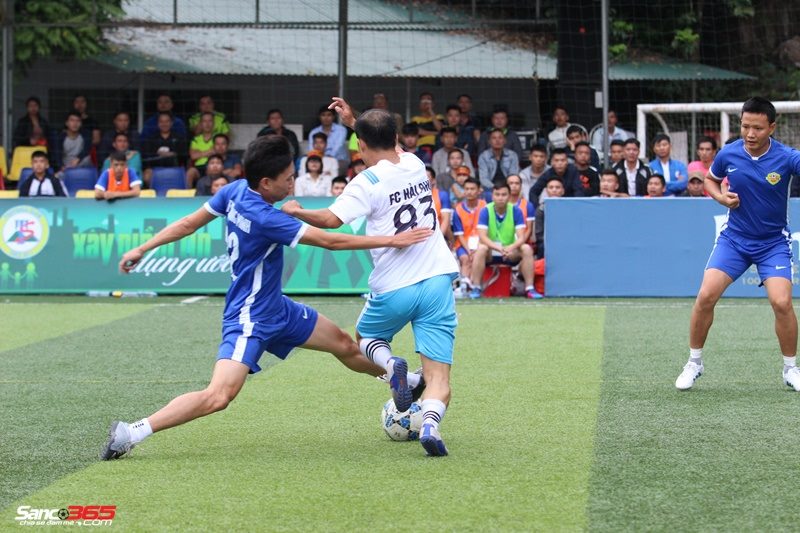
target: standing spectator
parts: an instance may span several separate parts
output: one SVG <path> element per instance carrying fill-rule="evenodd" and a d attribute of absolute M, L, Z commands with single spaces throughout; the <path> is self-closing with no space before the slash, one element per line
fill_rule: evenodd
<path fill-rule="evenodd" d="M 687 172 L 698 170 L 703 172 L 704 177 L 708 174 L 717 152 L 717 144 L 715 140 L 710 137 L 703 136 L 698 139 L 696 146 L 696 150 L 698 159 L 689 163 L 687 170 Z"/>
<path fill-rule="evenodd" d="M 296 134 L 292 131 L 284 127 L 284 118 L 280 109 L 275 108 L 268 111 L 267 118 L 267 125 L 258 132 L 257 137 L 273 134 L 282 136 L 288 140 L 292 149 L 294 159 L 300 156 L 300 149 L 298 140 Z"/>
<path fill-rule="evenodd" d="M 128 167 L 134 170 L 137 175 L 142 175 L 142 158 L 140 153 L 135 150 L 131 150 L 127 135 L 123 133 L 118 133 L 115 137 L 113 145 L 114 151 L 117 151 L 125 153 L 127 158 Z M 110 168 L 111 164 L 111 158 L 107 157 L 103 163 L 101 170 L 106 170 Z"/>
<path fill-rule="evenodd" d="M 205 175 L 197 180 L 195 196 L 209 196 L 214 194 L 214 185 L 219 181 L 224 185 L 228 184 L 231 180 L 223 174 L 223 160 L 221 156 L 214 154 L 209 157 L 205 169 Z"/>
<path fill-rule="evenodd" d="M 492 202 L 488 204 L 480 211 L 478 225 L 479 244 L 472 261 L 470 299 L 480 298 L 483 275 L 487 264 L 503 264 L 511 266 L 519 265 L 519 269 L 524 279 L 527 298 L 542 298 L 534 289 L 534 261 L 532 248 L 524 239 L 526 227 L 524 217 L 519 208 L 509 204 L 509 186 L 505 183 L 498 183 L 492 188 Z"/>
<path fill-rule="evenodd" d="M 545 241 L 544 237 L 545 227 L 545 203 L 539 205 L 535 214 L 535 237 L 537 245 L 536 248 L 536 259 L 543 259 L 545 256 Z M 552 176 L 547 179 L 545 186 L 548 198 L 556 198 L 565 196 L 565 190 L 561 181 L 556 177 Z"/>
<path fill-rule="evenodd" d="M 566 135 L 567 129 L 571 124 L 569 121 L 569 116 L 567 110 L 564 106 L 557 105 L 554 110 L 552 118 L 554 125 L 554 129 L 548 133 L 548 138 L 551 148 L 563 148 L 567 147 L 567 139 Z"/>
<path fill-rule="evenodd" d="M 605 168 L 602 172 L 600 178 L 600 189 L 599 196 L 605 198 L 626 198 L 630 196 L 626 193 L 619 192 L 620 184 L 620 178 L 612 168 Z"/>
<path fill-rule="evenodd" d="M 522 147 L 521 142 L 517 134 L 508 128 L 509 119 L 506 109 L 495 109 L 491 117 L 491 126 L 484 131 L 481 135 L 478 144 L 478 154 L 482 153 L 489 148 L 489 136 L 492 131 L 497 130 L 501 130 L 504 134 L 506 138 L 506 148 L 516 153 L 518 160 L 522 157 Z"/>
<path fill-rule="evenodd" d="M 686 165 L 680 161 L 671 158 L 671 140 L 669 136 L 660 132 L 655 137 L 653 143 L 653 150 L 656 156 L 648 165 L 653 173 L 662 175 L 666 181 L 667 193 L 679 195 L 686 190 L 688 173 Z"/>
<path fill-rule="evenodd" d="M 156 104 L 157 112 L 144 121 L 140 137 L 143 139 L 152 138 L 158 135 L 160 129 L 159 124 L 159 116 L 163 113 L 168 113 L 172 118 L 172 129 L 176 135 L 184 138 L 188 138 L 188 132 L 184 121 L 180 118 L 174 115 L 173 110 L 174 105 L 171 96 L 166 93 L 162 93 L 157 97 Z"/>
<path fill-rule="evenodd" d="M 113 145 L 116 136 L 121 133 L 127 135 L 130 150 L 140 150 L 140 137 L 138 131 L 131 126 L 130 114 L 125 111 L 118 111 L 115 115 L 113 121 L 113 128 L 104 132 L 100 143 L 97 152 L 98 161 L 104 161 L 110 154 L 114 150 Z"/>
<path fill-rule="evenodd" d="M 397 125 L 397 132 L 400 133 L 400 129 L 405 122 L 403 118 L 399 113 L 391 111 L 389 108 L 388 99 L 384 93 L 378 92 L 373 95 L 372 108 L 384 110 L 390 113 L 393 117 Z M 354 151 L 358 151 L 357 145 Z"/>
<path fill-rule="evenodd" d="M 489 142 L 490 148 L 481 153 L 478 161 L 480 181 L 485 191 L 492 191 L 495 183 L 504 183 L 507 176 L 511 174 L 518 174 L 519 170 L 519 160 L 516 153 L 506 148 L 506 138 L 502 129 L 494 129 L 489 135 Z"/>
<path fill-rule="evenodd" d="M 327 134 L 327 145 L 324 155 L 334 157 L 339 163 L 341 171 L 349 164 L 351 159 L 347 147 L 347 128 L 335 122 L 335 112 L 324 105 L 320 110 L 318 114 L 320 125 L 311 130 L 308 137 L 308 150 L 313 149 L 313 135 L 319 132 Z"/>
<path fill-rule="evenodd" d="M 432 152 L 429 146 L 420 147 L 418 144 L 419 134 L 419 129 L 416 123 L 408 123 L 403 126 L 399 138 L 399 143 L 402 149 L 406 152 L 414 153 L 426 166 L 431 164 L 432 160 Z"/>
<path fill-rule="evenodd" d="M 82 133 L 89 136 L 93 145 L 95 146 L 99 145 L 101 138 L 101 131 L 96 120 L 88 114 L 88 103 L 86 97 L 83 95 L 76 95 L 73 100 L 73 110 L 80 114 L 82 125 Z"/>
<path fill-rule="evenodd" d="M 624 148 L 624 159 L 617 164 L 614 168 L 620 178 L 620 187 L 619 191 L 634 196 L 644 196 L 646 193 L 647 183 L 652 173 L 649 167 L 642 162 L 639 158 L 640 148 L 640 143 L 636 138 L 631 138 L 625 141 Z"/>
<path fill-rule="evenodd" d="M 200 135 L 203 131 L 201 123 L 203 113 L 212 113 L 213 117 L 213 135 L 222 134 L 228 135 L 230 132 L 230 126 L 225 114 L 215 110 L 215 104 L 211 96 L 205 95 L 199 99 L 198 106 L 198 112 L 194 113 L 189 119 L 189 126 L 192 136 Z"/>
<path fill-rule="evenodd" d="M 206 112 L 201 115 L 199 127 L 200 127 L 200 133 L 192 139 L 189 148 L 189 154 L 191 165 L 187 172 L 187 179 L 190 189 L 200 176 L 205 174 L 205 166 L 209 156 L 215 154 L 214 143 L 214 115 L 210 112 Z"/>
<path fill-rule="evenodd" d="M 613 110 L 608 110 L 608 132 L 609 142 L 612 142 L 616 140 L 623 142 L 629 138 L 635 136 L 621 128 L 617 127 L 618 123 L 618 118 L 616 112 Z M 592 135 L 591 144 L 594 148 L 601 152 L 604 149 L 603 144 L 606 136 L 603 127 L 596 129 Z"/>
<path fill-rule="evenodd" d="M 529 194 L 529 201 L 537 208 L 548 195 L 546 188 L 547 182 L 553 177 L 561 180 L 567 197 L 579 197 L 584 196 L 583 189 L 578 173 L 574 165 L 569 164 L 566 149 L 562 148 L 558 148 L 553 150 L 551 157 L 551 168 L 540 178 L 536 182 L 531 188 Z"/>
<path fill-rule="evenodd" d="M 93 166 L 90 156 L 91 144 L 91 138 L 89 133 L 82 130 L 82 126 L 80 114 L 75 111 L 69 113 L 65 122 L 65 129 L 58 134 L 54 141 L 51 153 L 52 163 L 59 173 L 68 168 L 73 168 L 83 166 Z"/>
<path fill-rule="evenodd" d="M 536 143 L 530 150 L 529 157 L 531 164 L 527 167 L 521 170 L 519 174 L 522 181 L 522 194 L 527 198 L 531 188 L 536 181 L 550 168 L 547 164 L 547 153 L 546 148 Z"/>
<path fill-rule="evenodd" d="M 36 96 L 31 96 L 26 101 L 26 114 L 18 120 L 13 135 L 13 146 L 46 146 L 50 135 L 49 125 L 45 118 L 41 116 L 40 112 L 41 108 L 41 101 Z"/>
<path fill-rule="evenodd" d="M 610 162 L 609 167 L 612 167 L 624 159 L 624 147 L 625 141 L 614 139 L 610 144 Z"/>
<path fill-rule="evenodd" d="M 143 140 L 143 150 L 144 182 L 149 185 L 152 175 L 152 167 L 175 167 L 184 165 L 187 157 L 187 139 L 173 129 L 172 115 L 166 111 L 158 115 L 158 130 L 155 136 Z"/>
<path fill-rule="evenodd" d="M 599 195 L 599 176 L 596 168 L 590 165 L 591 155 L 591 148 L 588 142 L 584 141 L 580 141 L 575 145 L 574 156 L 575 166 L 582 189 L 583 195 L 589 197 Z"/>
<path fill-rule="evenodd" d="M 530 242 L 533 232 L 533 224 L 535 220 L 535 208 L 531 202 L 522 194 L 522 181 L 520 175 L 512 174 L 507 177 L 506 181 L 509 188 L 509 204 L 519 208 L 525 218 L 526 229 L 525 232 L 525 242 Z"/>
<path fill-rule="evenodd" d="M 651 198 L 658 198 L 663 197 L 666 190 L 666 181 L 664 177 L 660 174 L 654 173 L 648 178 L 647 185 L 647 193 L 646 197 Z"/>
<path fill-rule="evenodd" d="M 483 120 L 473 112 L 473 100 L 469 94 L 462 94 L 457 97 L 457 104 L 461 111 L 462 112 L 461 121 L 462 126 L 471 126 L 475 134 L 475 142 L 479 138 L 480 132 L 484 126 Z"/>
<path fill-rule="evenodd" d="M 477 230 L 478 221 L 481 210 L 486 206 L 486 202 L 481 196 L 481 189 L 480 182 L 475 178 L 469 177 L 464 183 L 465 200 L 455 204 L 452 228 L 455 240 L 455 251 L 460 264 L 461 280 L 460 285 L 462 290 L 467 290 L 472 287 L 470 278 L 474 254 L 478 247 L 479 241 Z"/>
<path fill-rule="evenodd" d="M 327 148 L 327 134 L 319 132 L 312 136 L 312 149 L 300 161 L 299 168 L 304 170 L 307 156 L 315 153 L 321 157 L 323 167 L 322 174 L 331 179 L 339 175 L 339 163 L 335 158 L 324 155 Z"/>
<path fill-rule="evenodd" d="M 322 160 L 320 156 L 316 154 L 311 154 L 306 159 L 304 170 L 306 171 L 295 179 L 294 196 L 304 196 L 323 197 L 331 195 L 331 189 L 332 179 L 322 174 Z"/>
<path fill-rule="evenodd" d="M 457 135 L 455 146 L 467 151 L 470 159 L 475 159 L 477 155 L 476 143 L 474 135 L 474 127 L 471 125 L 462 125 L 461 121 L 462 113 L 459 107 L 451 104 L 447 106 L 445 116 L 445 127 L 451 128 L 455 130 Z"/>
<path fill-rule="evenodd" d="M 411 117 L 411 122 L 418 125 L 419 131 L 418 147 L 429 147 L 432 152 L 435 147 L 436 141 L 436 137 L 442 128 L 444 119 L 443 115 L 435 113 L 433 95 L 428 92 L 422 92 L 419 96 L 419 111 L 417 115 Z"/>
<path fill-rule="evenodd" d="M 436 176 L 438 187 L 443 190 L 450 190 L 451 186 L 456 182 L 458 168 L 464 166 L 464 156 L 463 152 L 454 147 L 448 155 L 447 164 L 445 172 L 439 173 Z M 468 176 L 471 175 L 470 167 L 466 167 L 467 169 Z"/>
<path fill-rule="evenodd" d="M 440 136 L 440 141 L 441 147 L 433 153 L 431 166 L 432 166 L 436 175 L 447 173 L 450 169 L 448 164 L 450 151 L 456 150 L 462 152 L 462 163 L 470 168 L 470 172 L 474 172 L 469 152 L 465 149 L 456 146 L 458 135 L 456 130 L 452 127 L 446 126 L 441 129 Z"/>
<path fill-rule="evenodd" d="M 123 198 L 139 197 L 142 183 L 136 172 L 127 167 L 127 158 L 125 152 L 113 152 L 111 155 L 112 164 L 110 169 L 106 170 L 101 174 L 95 187 L 95 199 L 111 201 Z"/>
<path fill-rule="evenodd" d="M 679 196 L 683 197 L 702 198 L 706 196 L 704 189 L 704 179 L 705 175 L 700 171 L 690 171 L 686 190 Z"/>
<path fill-rule="evenodd" d="M 34 151 L 31 157 L 31 167 L 33 171 L 19 187 L 19 197 L 39 197 L 44 196 L 57 197 L 66 197 L 67 193 L 60 179 L 54 176 L 50 171 L 47 153 L 43 151 Z"/>
<path fill-rule="evenodd" d="M 330 196 L 337 197 L 341 195 L 347 185 L 347 180 L 344 176 L 339 176 L 332 179 L 331 185 L 331 192 Z"/>
<path fill-rule="evenodd" d="M 220 156 L 223 162 L 223 169 L 222 173 L 231 181 L 242 177 L 242 169 L 241 158 L 236 154 L 232 154 L 228 152 L 229 144 L 229 139 L 227 135 L 223 134 L 216 134 L 214 137 L 214 154 Z"/>

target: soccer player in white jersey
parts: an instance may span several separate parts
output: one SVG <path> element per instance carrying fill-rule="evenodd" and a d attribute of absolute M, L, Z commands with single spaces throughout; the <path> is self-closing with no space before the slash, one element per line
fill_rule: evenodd
<path fill-rule="evenodd" d="M 456 318 L 452 284 L 458 273 L 458 265 L 438 230 L 436 235 L 403 250 L 387 249 L 372 249 L 374 269 L 369 279 L 370 294 L 356 326 L 360 349 L 369 359 L 386 369 L 397 407 L 401 411 L 407 410 L 412 400 L 412 392 L 405 380 L 407 365 L 405 360 L 392 354 L 389 344 L 397 332 L 410 322 L 414 333 L 416 350 L 421 356 L 424 380 L 427 384 L 422 400 L 423 422 L 419 440 L 429 456 L 442 456 L 448 453 L 438 428 L 450 399 L 449 377 L 455 336 Z M 437 216 L 424 164 L 415 155 L 398 150 L 395 120 L 389 112 L 375 109 L 363 113 L 356 121 L 350 106 L 341 98 L 333 98 L 332 108 L 338 112 L 344 124 L 355 129 L 361 153 L 369 168 L 355 177 L 329 209 L 305 210 L 295 201 L 287 202 L 281 209 L 314 226 L 333 229 L 361 217 L 367 218 L 366 234 L 386 236 L 400 233 L 419 226 L 438 229 Z"/>
<path fill-rule="evenodd" d="M 727 145 L 717 155 L 705 180 L 705 189 L 717 202 L 729 208 L 727 222 L 718 237 L 707 263 L 702 283 L 692 311 L 689 336 L 690 356 L 675 384 L 678 390 L 690 389 L 704 370 L 702 351 L 714 317 L 714 307 L 726 288 L 743 274 L 751 265 L 755 264 L 775 316 L 775 330 L 783 359 L 782 382 L 800 392 L 800 369 L 796 365 L 798 326 L 792 303 L 792 282 L 793 258 L 788 218 L 788 204 L 791 176 L 800 174 L 800 151 L 781 144 L 770 136 L 775 132 L 776 110 L 772 103 L 761 97 L 752 97 L 743 104 L 741 115 L 741 139 Z M 726 176 L 730 187 L 724 192 L 721 183 Z"/>
<path fill-rule="evenodd" d="M 294 347 L 330 352 L 351 370 L 378 377 L 385 371 L 364 357 L 351 337 L 314 309 L 293 301 L 281 293 L 281 279 L 283 267 L 283 246 L 293 247 L 300 243 L 332 249 L 363 249 L 388 246 L 404 247 L 428 238 L 435 232 L 423 229 L 400 232 L 396 235 L 366 237 L 325 232 L 302 223 L 273 207 L 273 203 L 284 199 L 293 190 L 294 168 L 292 152 L 288 141 L 282 136 L 272 135 L 258 138 L 249 145 L 244 156 L 245 179 L 238 180 L 224 187 L 198 210 L 165 228 L 148 241 L 123 255 L 119 270 L 128 273 L 139 262 L 147 251 L 190 235 L 217 217 L 224 217 L 232 281 L 226 296 L 223 318 L 223 337 L 210 383 L 205 389 L 179 396 L 154 414 L 135 423 L 113 422 L 101 459 L 118 459 L 151 433 L 176 426 L 223 409 L 236 397 L 248 375 L 260 371 L 259 360 L 265 350 L 280 359 L 285 359 Z M 411 375 L 403 379 L 419 384 L 421 376 Z"/>

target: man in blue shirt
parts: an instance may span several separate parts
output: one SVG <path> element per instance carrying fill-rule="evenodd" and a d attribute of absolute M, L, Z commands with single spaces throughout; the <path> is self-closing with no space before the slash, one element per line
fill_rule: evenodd
<path fill-rule="evenodd" d="M 686 165 L 682 162 L 671 158 L 671 140 L 669 136 L 663 133 L 660 133 L 655 136 L 653 143 L 653 149 L 656 156 L 648 165 L 653 173 L 662 175 L 665 180 L 667 193 L 671 195 L 679 195 L 685 191 L 688 183 L 688 174 Z"/>
<path fill-rule="evenodd" d="M 788 227 L 787 214 L 790 176 L 800 174 L 800 152 L 784 145 L 771 138 L 775 130 L 776 111 L 771 102 L 759 97 L 752 97 L 743 104 L 741 116 L 741 139 L 727 145 L 718 153 L 705 180 L 705 188 L 711 197 L 728 208 L 728 219 L 719 236 L 706 266 L 703 281 L 693 308 L 690 326 L 690 358 L 674 384 L 680 390 L 689 389 L 704 370 L 701 353 L 713 320 L 714 307 L 726 288 L 752 265 L 756 265 L 775 315 L 775 328 L 784 362 L 782 378 L 785 384 L 800 392 L 800 369 L 796 366 L 797 322 L 792 304 L 792 266 L 791 235 Z M 729 183 L 728 191 L 722 191 L 721 182 L 727 176 Z"/>
<path fill-rule="evenodd" d="M 381 376 L 385 370 L 366 359 L 351 337 L 314 309 L 293 301 L 280 293 L 283 264 L 283 246 L 293 247 L 300 243 L 334 249 L 401 248 L 428 238 L 433 232 L 428 229 L 416 229 L 389 236 L 364 237 L 327 232 L 307 225 L 273 207 L 273 203 L 282 200 L 291 193 L 294 181 L 293 153 L 287 140 L 280 136 L 259 137 L 250 144 L 244 157 L 246 180 L 238 180 L 222 189 L 198 210 L 165 228 L 147 242 L 123 255 L 119 269 L 129 273 L 149 250 L 188 236 L 218 216 L 226 218 L 226 236 L 232 281 L 226 296 L 223 318 L 223 336 L 210 384 L 204 390 L 183 394 L 149 417 L 134 423 L 113 422 L 101 459 L 118 459 L 139 442 L 154 432 L 176 426 L 223 409 L 236 397 L 248 374 L 260 371 L 259 360 L 265 350 L 283 360 L 294 347 L 330 352 L 351 370 L 375 376 Z M 424 383 L 417 374 L 408 374 L 409 386 L 421 393 Z"/>

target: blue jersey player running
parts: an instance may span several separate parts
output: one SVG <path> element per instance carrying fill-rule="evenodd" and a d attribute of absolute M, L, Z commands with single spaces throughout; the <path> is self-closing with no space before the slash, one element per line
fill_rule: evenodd
<path fill-rule="evenodd" d="M 260 371 L 259 360 L 264 350 L 283 360 L 295 346 L 330 352 L 351 370 L 375 376 L 381 376 L 385 370 L 364 357 L 353 339 L 328 319 L 311 308 L 293 301 L 280 293 L 284 246 L 294 247 L 298 242 L 333 249 L 362 249 L 380 247 L 405 247 L 428 238 L 433 231 L 416 229 L 387 237 L 365 237 L 325 232 L 302 223 L 273 207 L 273 203 L 282 200 L 293 190 L 294 166 L 290 144 L 282 136 L 265 136 L 251 142 L 244 156 L 244 169 L 248 178 L 238 180 L 224 187 L 200 209 L 165 228 L 147 242 L 123 255 L 119 269 L 128 273 L 149 250 L 185 237 L 218 217 L 226 218 L 226 236 L 232 281 L 225 300 L 222 339 L 210 383 L 205 389 L 181 395 L 150 416 L 134 423 L 113 422 L 101 458 L 106 460 L 119 458 L 152 433 L 176 426 L 223 409 L 236 397 L 248 375 Z M 420 376 L 403 376 L 420 385 Z"/>
<path fill-rule="evenodd" d="M 443 456 L 449 454 L 438 429 L 450 398 L 449 377 L 453 354 L 456 320 L 452 282 L 458 275 L 458 265 L 439 231 L 435 235 L 403 250 L 379 249 L 371 251 L 375 268 L 369 278 L 370 294 L 356 326 L 360 347 L 369 359 L 386 369 L 398 411 L 408 410 L 412 400 L 406 360 L 392 355 L 389 343 L 402 328 L 411 323 L 415 340 L 415 348 L 421 357 L 424 379 L 427 384 L 422 401 L 423 421 L 419 440 L 429 456 Z M 361 155 L 370 167 L 355 177 L 328 210 L 304 210 L 296 201 L 288 202 L 281 208 L 314 226 L 332 228 L 366 216 L 366 235 L 392 235 L 418 226 L 439 229 L 433 188 L 426 174 L 424 164 L 413 154 L 403 152 L 397 144 L 396 125 L 391 113 L 376 109 L 368 110 L 356 120 L 349 105 L 342 98 L 334 98 L 331 107 L 341 116 L 343 124 L 356 130 Z"/>
<path fill-rule="evenodd" d="M 787 218 L 790 179 L 792 175 L 800 175 L 800 152 L 781 144 L 771 137 L 775 129 L 776 111 L 771 102 L 754 96 L 743 104 L 741 116 L 741 139 L 727 145 L 718 153 L 705 180 L 705 189 L 714 199 L 729 208 L 727 223 L 719 235 L 706 267 L 703 280 L 692 311 L 690 327 L 690 358 L 675 383 L 678 390 L 689 389 L 704 370 L 702 351 L 713 320 L 714 307 L 726 288 L 752 265 L 756 266 L 775 315 L 775 328 L 784 362 L 782 378 L 785 384 L 800 392 L 800 372 L 795 361 L 797 345 L 797 323 L 792 303 L 792 266 L 791 236 Z M 722 191 L 721 182 L 727 176 L 729 183 L 728 191 Z"/>

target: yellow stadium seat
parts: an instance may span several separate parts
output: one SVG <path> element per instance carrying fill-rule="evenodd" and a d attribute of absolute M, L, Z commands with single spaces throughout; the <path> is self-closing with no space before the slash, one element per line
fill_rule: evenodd
<path fill-rule="evenodd" d="M 4 147 L 0 146 L 0 172 L 2 172 L 2 177 L 8 177 L 8 172 L 7 155 Z"/>
<path fill-rule="evenodd" d="M 94 190 L 90 190 L 82 189 L 84 190 L 80 190 L 76 191 L 75 198 L 82 199 L 94 199 L 95 197 L 95 192 Z"/>
<path fill-rule="evenodd" d="M 169 189 L 166 193 L 166 197 L 171 198 L 181 198 L 194 197 L 196 193 L 196 189 Z"/>
<path fill-rule="evenodd" d="M 47 148 L 43 146 L 18 146 L 13 151 L 11 168 L 8 174 L 8 179 L 11 181 L 19 181 L 22 169 L 27 168 L 31 166 L 31 155 L 36 151 L 43 151 L 47 152 Z"/>
<path fill-rule="evenodd" d="M 19 198 L 19 191 L 15 190 L 0 190 L 0 199 L 14 199 Z"/>
<path fill-rule="evenodd" d="M 144 189 L 146 190 L 141 190 L 140 194 L 140 198 L 156 198 L 156 191 L 152 189 Z"/>

